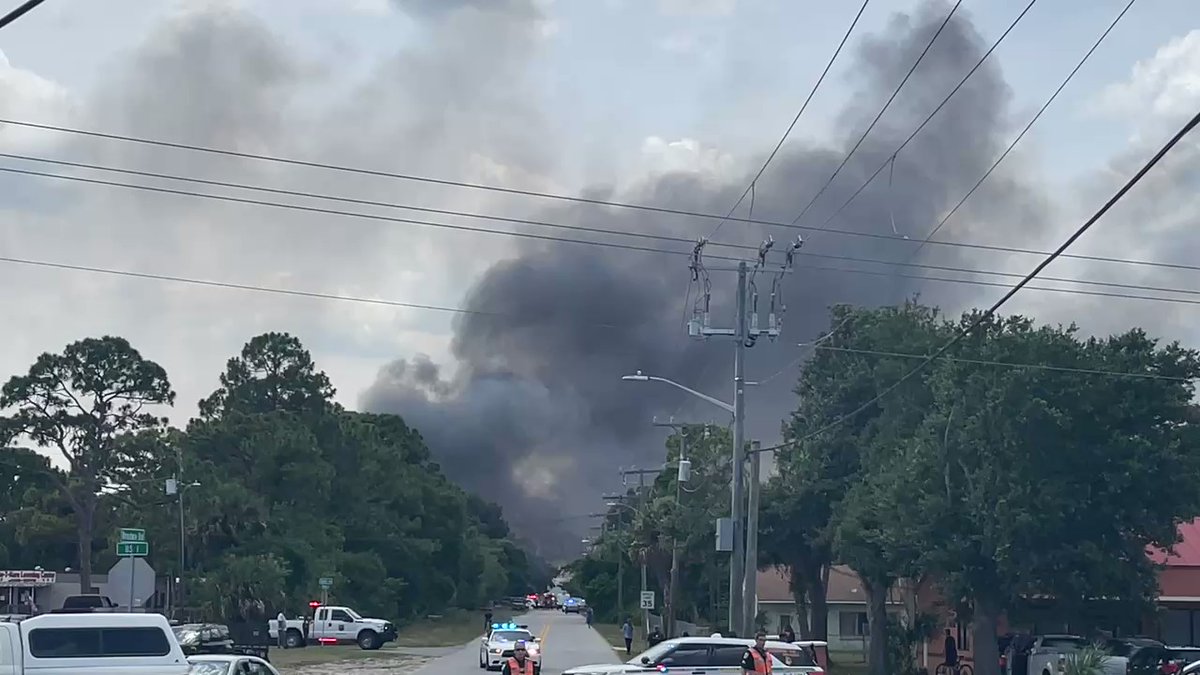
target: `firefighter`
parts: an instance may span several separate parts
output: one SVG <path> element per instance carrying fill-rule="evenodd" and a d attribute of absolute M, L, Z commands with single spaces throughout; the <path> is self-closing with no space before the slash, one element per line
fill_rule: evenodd
<path fill-rule="evenodd" d="M 536 662 L 532 659 L 528 657 L 527 647 L 525 641 L 517 641 L 514 646 L 514 655 L 507 660 L 502 670 L 502 675 L 540 675 L 540 663 Z"/>
<path fill-rule="evenodd" d="M 747 651 L 743 658 L 741 666 L 744 675 L 752 673 L 756 675 L 772 675 L 772 658 L 766 649 L 766 632 L 759 630 L 755 635 L 755 643 Z"/>

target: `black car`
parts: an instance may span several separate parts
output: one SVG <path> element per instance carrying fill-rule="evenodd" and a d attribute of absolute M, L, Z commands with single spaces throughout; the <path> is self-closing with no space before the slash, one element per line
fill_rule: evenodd
<path fill-rule="evenodd" d="M 184 624 L 172 627 L 177 639 L 185 655 L 206 654 L 225 654 L 233 652 L 234 642 L 228 627 L 220 624 L 197 623 L 199 624 Z"/>

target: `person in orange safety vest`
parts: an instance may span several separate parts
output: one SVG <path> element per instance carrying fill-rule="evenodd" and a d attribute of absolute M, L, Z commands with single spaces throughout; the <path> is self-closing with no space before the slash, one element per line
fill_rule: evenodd
<path fill-rule="evenodd" d="M 772 658 L 766 648 L 766 634 L 762 631 L 758 631 L 755 636 L 755 643 L 747 651 L 743 658 L 741 667 L 744 674 L 753 673 L 757 675 L 772 675 Z"/>
<path fill-rule="evenodd" d="M 528 657 L 527 647 L 525 641 L 517 641 L 514 646 L 514 655 L 507 660 L 502 670 L 502 675 L 540 675 L 540 664 Z"/>

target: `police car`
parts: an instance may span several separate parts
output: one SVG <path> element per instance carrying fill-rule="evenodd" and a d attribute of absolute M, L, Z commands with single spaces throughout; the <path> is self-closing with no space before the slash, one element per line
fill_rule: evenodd
<path fill-rule="evenodd" d="M 749 639 L 727 638 L 716 634 L 710 637 L 689 637 L 667 640 L 654 646 L 625 663 L 601 664 L 574 667 L 564 670 L 563 675 L 631 675 L 635 673 L 660 673 L 674 671 L 696 673 L 707 675 L 741 675 L 742 658 L 754 641 Z M 772 671 L 774 675 L 824 674 L 824 670 L 796 646 L 783 642 L 767 640 L 766 648 L 772 657 Z"/>
<path fill-rule="evenodd" d="M 522 640 L 526 643 L 528 658 L 540 665 L 541 649 L 537 637 L 530 632 L 526 624 L 504 623 L 492 623 L 487 634 L 482 638 L 479 653 L 479 668 L 490 670 L 502 670 L 504 663 L 513 656 L 515 643 Z"/>

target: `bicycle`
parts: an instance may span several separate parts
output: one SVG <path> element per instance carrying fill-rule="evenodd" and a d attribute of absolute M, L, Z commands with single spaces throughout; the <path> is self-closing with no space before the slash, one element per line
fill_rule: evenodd
<path fill-rule="evenodd" d="M 935 670 L 935 675 L 974 675 L 973 667 L 969 664 L 965 663 L 960 663 L 953 665 L 942 663 Z"/>

